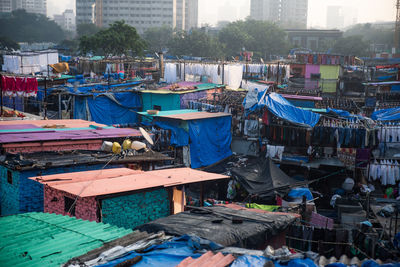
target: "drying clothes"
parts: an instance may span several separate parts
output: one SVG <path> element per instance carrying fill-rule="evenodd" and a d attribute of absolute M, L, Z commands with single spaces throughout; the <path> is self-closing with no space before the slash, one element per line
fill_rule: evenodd
<path fill-rule="evenodd" d="M 281 161 L 283 156 L 284 148 L 284 146 L 277 146 L 267 145 L 267 151 L 266 155 L 267 159 L 268 157 L 272 159 L 279 159 Z"/>
<path fill-rule="evenodd" d="M 370 164 L 369 169 L 369 177 L 368 177 L 371 182 L 371 180 L 375 181 L 378 180 L 380 181 L 382 185 L 386 186 L 387 185 L 395 185 L 399 180 L 400 182 L 400 165 L 398 161 L 396 160 L 383 160 L 377 161 L 376 158 L 374 162 Z"/>
<path fill-rule="evenodd" d="M 165 66 L 164 74 L 164 78 L 167 83 L 173 83 L 177 82 L 177 64 L 171 63 L 166 63 Z"/>
<path fill-rule="evenodd" d="M 226 85 L 232 89 L 236 89 L 240 88 L 243 77 L 243 65 L 239 64 L 235 65 L 226 65 L 224 68 L 224 80 Z"/>
<path fill-rule="evenodd" d="M 32 96 L 36 96 L 38 89 L 38 83 L 36 78 L 14 77 L 12 77 L 2 76 L 2 82 L 1 86 L 3 91 L 6 96 L 14 96 L 12 97 L 21 96 L 28 97 Z"/>

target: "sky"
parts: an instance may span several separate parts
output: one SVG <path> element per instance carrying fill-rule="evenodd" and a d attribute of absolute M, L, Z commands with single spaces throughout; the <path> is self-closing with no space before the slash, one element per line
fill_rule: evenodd
<path fill-rule="evenodd" d="M 395 21 L 395 4 L 396 0 L 309 0 L 308 23 L 308 27 L 321 28 L 326 27 L 326 12 L 327 6 L 333 5 L 338 6 L 350 7 L 357 10 L 357 19 L 358 23 L 374 22 L 379 21 Z M 205 24 L 216 25 L 219 20 L 228 20 L 232 21 L 245 18 L 250 15 L 250 0 L 199 0 L 199 25 Z M 66 9 L 75 9 L 75 0 L 47 0 L 48 4 L 48 14 L 51 18 L 55 14 L 60 14 Z"/>

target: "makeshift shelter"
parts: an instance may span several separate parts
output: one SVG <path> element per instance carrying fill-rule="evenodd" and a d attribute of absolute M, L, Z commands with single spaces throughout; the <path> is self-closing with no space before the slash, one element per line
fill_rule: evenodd
<path fill-rule="evenodd" d="M 185 205 L 185 192 L 177 188 L 190 184 L 228 179 L 228 176 L 210 173 L 184 168 L 169 169 L 145 172 L 122 168 L 115 169 L 72 173 L 35 177 L 31 178 L 45 185 L 44 192 L 44 212 L 75 216 L 79 218 L 92 221 L 103 222 L 127 228 L 133 228 L 141 224 L 182 211 Z"/>
<path fill-rule="evenodd" d="M 299 185 L 299 182 L 285 174 L 270 158 L 265 159 L 261 159 L 249 164 L 244 168 L 234 168 L 231 170 L 232 176 L 250 195 L 256 196 L 262 201 L 269 202 L 275 200 L 277 192 L 282 197 L 288 193 L 292 187 Z"/>
<path fill-rule="evenodd" d="M 111 141 L 129 137 L 142 138 L 140 131 L 132 129 L 123 129 L 111 127 L 87 121 L 79 120 L 26 120 L 22 123 L 19 119 L 18 121 L 2 121 L 0 125 L 0 147 L 4 152 L 13 153 L 28 153 L 44 151 L 60 151 L 83 150 L 100 150 L 103 141 Z"/>
<path fill-rule="evenodd" d="M 40 152 L 29 154 L 8 154 L 0 157 L 0 196 L 1 200 L 0 207 L 0 215 L 9 215 L 28 212 L 44 212 L 43 185 L 30 180 L 29 177 L 44 175 L 49 175 L 105 169 L 121 168 L 129 164 L 135 165 L 144 170 L 148 170 L 153 167 L 154 163 L 162 162 L 171 159 L 159 153 L 153 152 L 142 153 L 135 156 L 129 156 L 117 158 L 113 154 L 104 152 L 84 151 L 64 152 Z"/>
<path fill-rule="evenodd" d="M 145 116 L 154 118 L 153 124 L 163 129 L 171 130 L 171 145 L 178 147 L 189 147 L 190 151 L 190 163 L 192 168 L 198 168 L 208 166 L 228 157 L 232 154 L 230 146 L 232 140 L 231 127 L 232 119 L 231 114 L 223 113 L 198 112 L 193 110 L 179 110 L 175 111 L 160 112 L 156 115 L 150 115 L 146 112 L 139 112 L 139 114 Z"/>
<path fill-rule="evenodd" d="M 189 101 L 197 100 L 202 99 L 214 99 L 214 93 L 220 93 L 224 90 L 225 86 L 216 84 L 209 83 L 187 82 L 182 82 L 180 83 L 174 84 L 154 90 L 142 90 L 141 93 L 143 108 L 144 111 L 155 109 L 164 111 L 184 109 L 188 108 Z"/>
<path fill-rule="evenodd" d="M 185 234 L 193 234 L 199 237 L 215 242 L 224 246 L 233 246 L 251 249 L 255 249 L 264 248 L 280 236 L 283 236 L 283 240 L 279 242 L 282 246 L 285 242 L 284 235 L 285 230 L 297 219 L 293 214 L 285 213 L 274 213 L 261 211 L 257 212 L 251 209 L 226 207 L 222 206 L 209 207 L 198 208 L 156 220 L 152 222 L 137 227 L 138 230 L 154 233 L 163 231 L 167 234 L 178 236 Z"/>
<path fill-rule="evenodd" d="M 308 127 L 314 127 L 318 122 L 320 118 L 320 114 L 314 113 L 310 111 L 304 110 L 296 107 L 279 94 L 275 93 L 269 93 L 269 95 L 266 90 L 263 92 L 258 92 L 257 98 L 248 98 L 250 92 L 244 101 L 245 110 L 248 114 L 257 110 L 261 109 L 265 107 L 274 115 L 280 118 L 297 125 Z"/>
<path fill-rule="evenodd" d="M 83 254 L 100 247 L 105 243 L 112 241 L 132 233 L 132 230 L 117 227 L 106 224 L 86 221 L 67 216 L 43 213 L 28 213 L 12 216 L 0 217 L 0 241 L 2 248 L 0 251 L 0 266 L 60 266 L 72 258 Z"/>

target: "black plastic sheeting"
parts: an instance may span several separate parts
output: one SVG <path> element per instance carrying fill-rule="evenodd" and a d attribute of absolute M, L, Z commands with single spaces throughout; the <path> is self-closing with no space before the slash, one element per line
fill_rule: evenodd
<path fill-rule="evenodd" d="M 187 234 L 194 235 L 215 242 L 224 246 L 232 246 L 250 249 L 257 249 L 264 246 L 268 239 L 282 232 L 295 220 L 294 216 L 287 214 L 261 213 L 245 210 L 237 210 L 221 206 L 213 206 L 215 207 L 196 208 L 192 210 L 156 220 L 152 222 L 137 227 L 137 230 L 155 233 L 163 230 L 166 234 L 178 236 Z"/>
<path fill-rule="evenodd" d="M 273 163 L 271 159 L 259 158 L 257 161 L 250 163 L 244 168 L 233 168 L 231 171 L 232 177 L 238 181 L 246 190 L 250 194 L 256 196 L 265 201 L 270 201 L 275 199 L 276 192 L 282 196 L 286 195 L 290 190 L 290 188 L 299 185 L 299 181 L 295 180 L 284 173 L 278 166 Z"/>

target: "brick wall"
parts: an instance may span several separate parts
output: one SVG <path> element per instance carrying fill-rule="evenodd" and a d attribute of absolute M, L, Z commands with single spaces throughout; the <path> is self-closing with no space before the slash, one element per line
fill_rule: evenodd
<path fill-rule="evenodd" d="M 59 190 L 54 189 L 46 185 L 44 187 L 44 212 L 48 213 L 52 213 L 72 216 L 65 211 L 65 196 L 75 200 L 76 196 L 70 194 Z M 75 206 L 75 217 L 80 219 L 99 222 L 99 218 L 97 218 L 97 202 L 95 197 L 90 197 L 82 198 L 78 197 Z"/>
<path fill-rule="evenodd" d="M 3 166 L 0 166 L 0 214 L 4 216 L 4 215 L 8 215 L 17 214 L 19 211 L 19 195 L 20 173 L 17 171 L 11 171 L 12 175 L 12 184 L 10 184 L 7 178 L 8 176 L 7 172 L 9 169 Z"/>
<path fill-rule="evenodd" d="M 139 193 L 123 196 L 106 199 L 102 200 L 102 222 L 121 227 L 134 229 L 135 227 L 153 220 L 170 215 L 170 203 L 167 189 L 158 189 L 152 191 Z"/>

